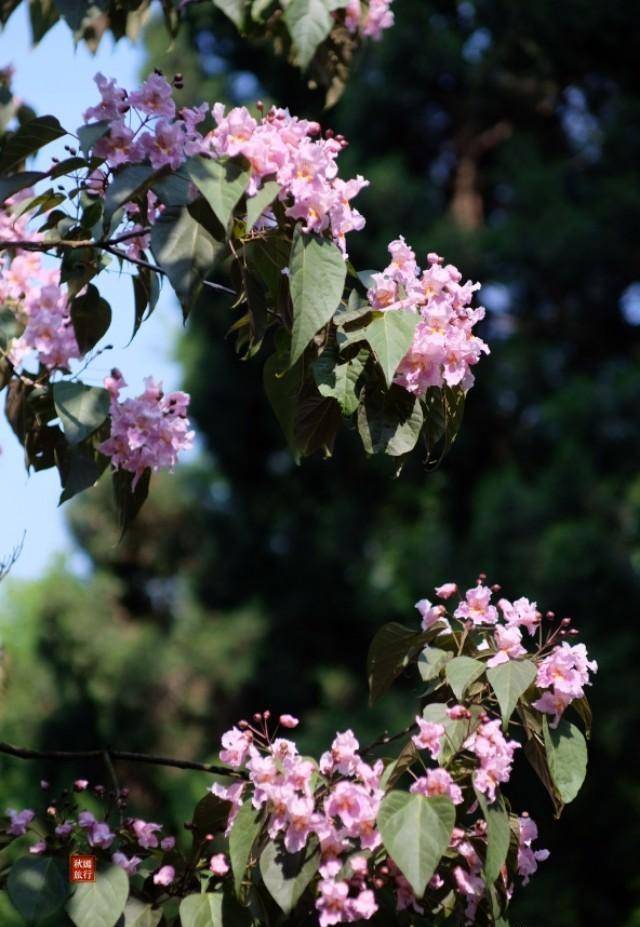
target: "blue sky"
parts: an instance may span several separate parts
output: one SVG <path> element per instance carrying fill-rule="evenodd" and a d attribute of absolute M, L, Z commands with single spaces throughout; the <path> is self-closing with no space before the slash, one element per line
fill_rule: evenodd
<path fill-rule="evenodd" d="M 82 121 L 82 111 L 97 100 L 93 76 L 98 71 L 116 77 L 121 85 L 131 87 L 136 83 L 142 62 L 141 48 L 125 40 L 115 44 L 106 35 L 94 56 L 82 45 L 75 49 L 69 29 L 62 23 L 57 24 L 36 48 L 31 47 L 26 3 L 22 3 L 0 35 L 0 67 L 11 63 L 15 67 L 14 92 L 35 108 L 40 115 L 53 114 L 73 132 Z M 65 528 L 63 510 L 56 507 L 59 490 L 57 472 L 51 471 L 28 476 L 24 467 L 22 450 L 0 414 L 0 512 L 0 559 L 24 537 L 23 551 L 11 575 L 27 578 L 39 576 L 55 553 L 73 550 Z M 179 370 L 171 358 L 173 344 L 181 326 L 180 315 L 170 291 L 165 291 L 151 320 L 145 324 L 134 342 L 124 351 L 131 333 L 132 307 L 130 279 L 115 272 L 106 272 L 96 281 L 102 293 L 112 306 L 114 322 L 105 340 L 115 348 L 96 359 L 82 379 L 98 385 L 111 366 L 121 367 L 132 389 L 138 391 L 144 376 L 151 374 L 163 380 L 166 389 L 175 388 L 179 383 Z M 53 145 L 46 149 L 45 165 L 56 151 Z"/>

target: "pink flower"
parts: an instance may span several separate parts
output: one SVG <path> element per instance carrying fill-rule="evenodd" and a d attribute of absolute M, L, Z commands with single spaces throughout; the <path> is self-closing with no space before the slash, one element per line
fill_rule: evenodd
<path fill-rule="evenodd" d="M 113 79 L 109 80 L 100 73 L 96 73 L 94 80 L 100 93 L 101 101 L 97 106 L 91 107 L 85 111 L 83 119 L 86 123 L 92 120 L 112 120 L 120 118 L 126 111 L 128 107 L 126 100 L 126 91 L 118 87 Z"/>
<path fill-rule="evenodd" d="M 441 724 L 427 721 L 420 716 L 416 716 L 415 721 L 419 728 L 419 733 L 413 736 L 412 740 L 416 747 L 428 750 L 433 758 L 437 756 L 441 747 L 441 740 L 445 732 L 445 727 Z"/>
<path fill-rule="evenodd" d="M 74 825 L 72 821 L 66 820 L 60 825 L 56 826 L 55 831 L 54 831 L 56 835 L 64 838 L 65 837 L 72 833 Z"/>
<path fill-rule="evenodd" d="M 314 800 L 309 797 L 301 797 L 293 795 L 288 802 L 286 811 L 287 823 L 284 838 L 285 848 L 290 852 L 295 853 L 302 849 L 306 844 L 314 823 Z"/>
<path fill-rule="evenodd" d="M 584 686 L 590 684 L 589 672 L 597 672 L 597 661 L 589 661 L 584 643 L 571 646 L 565 641 L 554 649 L 550 655 L 543 660 L 538 669 L 537 684 L 539 688 L 554 688 L 555 692 L 567 695 L 572 699 L 584 697 Z"/>
<path fill-rule="evenodd" d="M 455 880 L 457 891 L 465 897 L 467 901 L 465 912 L 467 923 L 472 923 L 475 917 L 478 905 L 485 892 L 485 885 L 484 881 L 480 875 L 471 873 L 462 866 L 456 866 L 453 870 L 453 875 Z"/>
<path fill-rule="evenodd" d="M 348 730 L 344 733 L 338 733 L 331 746 L 331 751 L 322 755 L 320 762 L 320 769 L 326 775 L 337 772 L 348 775 L 356 771 L 359 760 L 358 754 L 359 744 L 352 731 Z"/>
<path fill-rule="evenodd" d="M 226 875 L 229 871 L 229 865 L 224 853 L 219 853 L 211 856 L 209 869 L 215 876 L 222 877 Z"/>
<path fill-rule="evenodd" d="M 113 863 L 121 868 L 130 875 L 135 875 L 139 866 L 142 861 L 140 857 L 136 856 L 128 857 L 122 852 L 115 852 L 111 858 Z"/>
<path fill-rule="evenodd" d="M 85 791 L 88 787 L 89 781 L 85 779 L 78 779 L 74 781 L 74 791 L 79 792 Z"/>
<path fill-rule="evenodd" d="M 29 853 L 35 855 L 40 855 L 47 851 L 47 845 L 46 840 L 43 839 L 38 841 L 29 848 Z"/>
<path fill-rule="evenodd" d="M 425 776 L 419 778 L 410 786 L 410 792 L 424 795 L 430 797 L 437 795 L 442 795 L 448 797 L 456 805 L 461 803 L 463 799 L 462 791 L 460 787 L 454 783 L 452 777 L 445 769 L 439 768 L 428 770 Z"/>
<path fill-rule="evenodd" d="M 174 881 L 175 877 L 175 870 L 173 866 L 169 865 L 164 865 L 153 874 L 153 880 L 154 884 L 166 887 Z"/>
<path fill-rule="evenodd" d="M 175 114 L 175 104 L 172 98 L 172 86 L 160 75 L 154 72 L 142 85 L 138 91 L 132 92 L 129 96 L 129 103 L 150 116 L 173 118 Z"/>
<path fill-rule="evenodd" d="M 78 816 L 78 825 L 86 832 L 88 844 L 93 847 L 98 847 L 102 849 L 108 849 L 116 835 L 110 831 L 106 822 L 98 822 L 90 812 L 86 811 L 82 811 Z"/>
<path fill-rule="evenodd" d="M 377 912 L 378 906 L 375 900 L 374 893 L 368 889 L 363 889 L 355 898 L 351 899 L 349 907 L 349 920 L 368 920 Z"/>
<path fill-rule="evenodd" d="M 491 589 L 481 584 L 468 590 L 467 590 L 465 599 L 458 607 L 454 613 L 454 617 L 463 620 L 469 620 L 476 626 L 487 624 L 495 624 L 498 619 L 498 613 L 495 607 L 490 603 L 491 597 Z"/>
<path fill-rule="evenodd" d="M 160 120 L 155 126 L 153 133 L 145 132 L 140 139 L 140 146 L 145 156 L 149 158 L 152 166 L 157 169 L 168 165 L 172 170 L 177 170 L 185 160 L 184 144 L 185 140 L 184 125 L 180 122 L 171 123 L 165 120 Z"/>
<path fill-rule="evenodd" d="M 280 716 L 279 721 L 280 725 L 286 728 L 293 729 L 299 725 L 299 720 L 293 716 L 289 714 L 284 714 Z"/>
<path fill-rule="evenodd" d="M 452 582 L 448 582 L 435 588 L 436 595 L 440 598 L 447 600 L 457 593 L 458 589 L 457 584 Z"/>
<path fill-rule="evenodd" d="M 348 882 L 329 879 L 323 879 L 318 884 L 318 895 L 316 901 L 316 909 L 319 913 L 319 927 L 329 927 L 348 919 L 346 916 L 349 906 L 348 898 L 349 892 Z"/>
<path fill-rule="evenodd" d="M 422 630 L 427 630 L 435 623 L 443 618 L 445 611 L 442 605 L 434 605 L 427 599 L 421 599 L 414 606 L 419 612 L 422 618 L 421 626 Z"/>
<path fill-rule="evenodd" d="M 515 741 L 507 741 L 500 730 L 500 720 L 484 721 L 479 727 L 464 743 L 464 748 L 472 751 L 479 760 L 479 767 L 473 775 L 474 784 L 477 789 L 487 795 L 492 803 L 495 799 L 495 790 L 498 785 L 509 780 L 511 773 L 514 752 L 520 745 Z"/>
<path fill-rule="evenodd" d="M 527 651 L 521 644 L 522 638 L 521 633 L 516 625 L 504 628 L 498 625 L 495 629 L 494 634 L 495 641 L 498 646 L 498 652 L 487 662 L 487 666 L 492 667 L 526 655 Z"/>
<path fill-rule="evenodd" d="M 12 809 L 8 809 L 6 813 L 10 820 L 10 824 L 6 831 L 13 836 L 21 836 L 25 834 L 29 825 L 35 817 L 35 812 L 30 809 L 26 809 L 22 811 L 17 812 Z"/>
<path fill-rule="evenodd" d="M 523 878 L 523 885 L 529 884 L 530 878 L 537 870 L 538 862 L 548 860 L 550 853 L 547 849 L 533 850 L 532 844 L 538 837 L 538 830 L 534 821 L 526 814 L 519 817 L 519 841 L 517 861 L 517 871 Z"/>
<path fill-rule="evenodd" d="M 168 852 L 174 849 L 176 842 L 175 837 L 166 837 L 161 840 L 160 845 L 161 849 L 165 852 Z"/>
<path fill-rule="evenodd" d="M 162 830 L 162 825 L 137 819 L 133 821 L 131 826 L 139 845 L 145 849 L 149 849 L 158 848 L 159 842 L 156 833 Z"/>
<path fill-rule="evenodd" d="M 532 707 L 544 714 L 552 715 L 551 727 L 556 728 L 564 712 L 573 699 L 568 695 L 556 691 L 548 690 L 542 693 L 541 697 L 532 703 Z"/>
<path fill-rule="evenodd" d="M 512 603 L 503 598 L 498 601 L 498 606 L 502 610 L 507 627 L 518 626 L 524 626 L 532 636 L 536 631 L 540 622 L 541 616 L 537 609 L 537 603 L 531 602 L 526 597 L 521 597 Z"/>
<path fill-rule="evenodd" d="M 126 126 L 124 122 L 116 121 L 111 123 L 109 133 L 98 140 L 94 145 L 93 154 L 97 157 L 106 160 L 111 169 L 126 164 L 140 162 L 144 157 L 144 150 L 140 143 L 134 140 L 134 132 Z"/>
<path fill-rule="evenodd" d="M 380 40 L 383 31 L 394 25 L 394 14 L 389 9 L 393 0 L 369 0 L 369 8 L 362 29 L 363 36 L 372 38 L 375 40 Z"/>

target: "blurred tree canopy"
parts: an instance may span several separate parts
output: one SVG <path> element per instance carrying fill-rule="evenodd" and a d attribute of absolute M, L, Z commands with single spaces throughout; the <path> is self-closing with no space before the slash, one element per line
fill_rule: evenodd
<path fill-rule="evenodd" d="M 344 435 L 332 460 L 294 465 L 260 387 L 261 360 L 242 362 L 223 336 L 232 318 L 224 298 L 199 304 L 178 350 L 204 450 L 198 463 L 157 484 L 137 524 L 119 547 L 106 493 L 97 490 L 70 509 L 70 527 L 87 560 L 87 576 L 79 580 L 58 562 L 40 582 L 10 585 L 0 620 L 3 647 L 2 736 L 34 746 L 81 747 L 100 743 L 200 757 L 213 755 L 218 734 L 234 719 L 266 707 L 302 715 L 308 748 L 323 745 L 337 727 L 352 726 L 363 738 L 407 718 L 401 694 L 367 712 L 363 667 L 369 638 L 384 619 L 413 623 L 412 603 L 448 579 L 470 584 L 482 569 L 510 595 L 535 597 L 542 608 L 572 614 L 600 668 L 593 694 L 596 722 L 589 783 L 560 826 L 541 826 L 552 859 L 518 900 L 513 917 L 525 926 L 544 918 L 555 927 L 640 924 L 640 891 L 635 854 L 639 838 L 640 764 L 632 735 L 640 723 L 637 689 L 640 640 L 634 620 L 640 604 L 640 499 L 638 405 L 640 394 L 640 95 L 637 78 L 640 40 L 631 3 L 578 0 L 566 4 L 398 0 L 395 26 L 380 45 L 366 50 L 339 106 L 323 114 L 322 97 L 266 49 L 244 45 L 221 15 L 201 3 L 188 8 L 187 25 L 170 48 L 161 23 L 147 31 L 150 65 L 185 75 L 184 102 L 223 99 L 236 105 L 260 97 L 321 120 L 350 139 L 344 170 L 372 180 L 359 199 L 368 227 L 350 242 L 355 260 L 371 254 L 384 267 L 386 242 L 402 233 L 420 254 L 436 249 L 484 285 L 481 298 L 489 310 L 483 333 L 493 353 L 481 366 L 458 441 L 440 469 L 429 473 L 414 460 L 397 480 L 384 462 L 364 462 Z M 141 807 L 177 821 L 204 784 L 202 777 L 129 768 L 120 773 L 134 785 Z M 3 763 L 2 798 L 27 798 L 41 771 Z M 540 789 L 526 778 L 516 783 L 532 814 L 549 815 Z"/>

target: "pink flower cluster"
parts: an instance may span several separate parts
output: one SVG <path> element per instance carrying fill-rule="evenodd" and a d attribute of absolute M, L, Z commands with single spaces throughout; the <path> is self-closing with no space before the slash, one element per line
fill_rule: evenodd
<path fill-rule="evenodd" d="M 479 762 L 479 767 L 475 772 L 473 778 L 475 787 L 486 795 L 492 803 L 496 796 L 496 787 L 501 783 L 508 782 L 511 775 L 514 751 L 521 746 L 517 741 L 508 741 L 501 732 L 501 723 L 499 719 L 491 720 L 485 719 L 464 743 L 464 747 L 474 753 Z"/>
<path fill-rule="evenodd" d="M 133 488 L 147 469 L 154 471 L 174 468 L 180 451 L 189 449 L 193 445 L 194 432 L 190 430 L 187 413 L 190 397 L 184 392 L 163 393 L 161 384 L 156 383 L 151 377 L 145 379 L 145 391 L 135 399 L 120 400 L 119 393 L 126 384 L 121 374 L 116 369 L 104 382 L 111 395 L 110 413 L 111 417 L 111 436 L 99 446 L 99 450 L 111 459 L 112 466 L 116 469 L 122 469 L 134 474 Z"/>
<path fill-rule="evenodd" d="M 243 156 L 250 164 L 251 174 L 248 196 L 256 194 L 266 179 L 274 179 L 281 187 L 278 197 L 290 218 L 301 221 L 305 232 L 329 233 L 344 252 L 346 233 L 364 227 L 364 218 L 351 205 L 351 201 L 367 183 L 362 177 L 345 181 L 338 177 L 337 157 L 347 143 L 329 132 L 325 138 L 316 138 L 320 132 L 319 124 L 291 116 L 287 110 L 275 108 L 256 120 L 245 107 L 234 108 L 226 114 L 223 104 L 216 103 L 211 110 L 217 128 L 204 135 L 197 129 L 209 113 L 208 104 L 177 110 L 172 95 L 172 86 L 160 75 L 154 72 L 137 92 L 129 93 L 99 73 L 95 78 L 101 97 L 100 103 L 84 112 L 85 121 L 108 120 L 109 131 L 95 143 L 93 154 L 104 159 L 109 168 L 147 161 L 155 168 L 168 167 L 176 171 L 189 156 L 200 154 L 215 158 Z M 99 171 L 90 178 L 92 190 L 104 190 L 107 180 L 106 173 Z M 149 218 L 153 222 L 155 203 Z"/>
<path fill-rule="evenodd" d="M 572 701 L 584 697 L 584 686 L 592 684 L 588 674 L 597 672 L 597 661 L 589 660 L 584 644 L 571 645 L 565 641 L 557 645 L 538 667 L 536 685 L 543 690 L 541 697 L 532 705 L 541 712 L 553 715 L 552 728 L 557 725 L 564 711 Z"/>
<path fill-rule="evenodd" d="M 345 251 L 345 236 L 349 231 L 362 229 L 365 223 L 360 213 L 351 207 L 350 202 L 368 183 L 361 176 L 345 181 L 338 177 L 337 157 L 345 146 L 344 139 L 329 134 L 324 138 L 316 138 L 320 132 L 320 124 L 290 116 L 288 110 L 273 108 L 260 120 L 254 119 L 245 107 L 236 107 L 226 114 L 222 104 L 216 103 L 212 109 L 216 127 L 205 140 L 207 150 L 217 157 L 242 155 L 249 162 L 251 169 L 250 195 L 258 191 L 266 178 L 274 178 L 281 187 L 279 198 L 286 206 L 286 215 L 303 223 L 303 232 L 329 233 L 341 248 Z"/>
<path fill-rule="evenodd" d="M 68 369 L 70 361 L 81 356 L 71 320 L 67 294 L 60 284 L 59 270 L 45 268 L 41 255 L 21 248 L 15 248 L 15 257 L 4 251 L 0 257 L 0 303 L 12 309 L 18 322 L 25 327 L 22 334 L 11 342 L 8 349 L 8 357 L 15 366 L 20 366 L 26 357 L 35 354 L 39 363 L 50 369 Z M 40 237 L 28 228 L 28 216 L 13 217 L 11 209 L 33 193 L 25 190 L 7 202 L 0 212 L 0 241 L 36 241 Z"/>
<path fill-rule="evenodd" d="M 473 385 L 474 379 L 471 369 L 489 349 L 485 342 L 472 333 L 474 326 L 485 317 L 485 309 L 471 307 L 473 293 L 481 286 L 470 281 L 462 283 L 462 277 L 456 266 L 443 264 L 443 259 L 433 252 L 428 255 L 428 268 L 420 270 L 414 252 L 401 237 L 389 245 L 391 263 L 380 273 L 374 274 L 368 297 L 370 305 L 378 311 L 412 310 L 421 316 L 415 331 L 413 342 L 397 371 L 395 381 L 416 396 L 423 396 L 430 387 L 460 386 L 466 391 Z"/>
<path fill-rule="evenodd" d="M 345 23 L 350 33 L 359 33 L 364 37 L 368 37 L 377 41 L 381 39 L 383 32 L 394 24 L 394 15 L 390 8 L 393 0 L 368 0 L 367 4 L 359 0 L 349 0 L 345 8 Z"/>
<path fill-rule="evenodd" d="M 220 758 L 234 768 L 247 767 L 253 807 L 267 809 L 267 831 L 271 840 L 281 838 L 287 852 L 296 852 L 305 847 L 312 836 L 319 841 L 321 855 L 320 878 L 316 906 L 321 927 L 370 918 L 378 909 L 369 882 L 368 864 L 365 857 L 350 854 L 377 849 L 381 841 L 375 822 L 383 793 L 379 786 L 384 765 L 379 761 L 372 767 L 361 759 L 357 740 L 351 730 L 337 734 L 330 749 L 321 757 L 319 765 L 299 755 L 296 745 L 288 738 L 269 738 L 265 720 L 264 730 L 259 730 L 244 722 L 223 735 Z M 245 782 L 226 787 L 214 784 L 212 793 L 232 801 L 235 811 L 242 805 Z M 320 799 L 314 794 L 319 771 L 329 785 Z M 291 727 L 294 720 L 290 715 L 282 715 L 281 726 Z M 341 875 L 347 855 L 350 865 L 350 876 Z"/>

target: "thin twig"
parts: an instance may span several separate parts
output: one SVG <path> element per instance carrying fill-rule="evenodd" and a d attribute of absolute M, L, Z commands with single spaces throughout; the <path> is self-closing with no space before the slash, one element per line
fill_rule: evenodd
<path fill-rule="evenodd" d="M 91 239 L 79 240 L 57 239 L 27 240 L 0 240 L 0 249 L 17 248 L 34 251 L 45 251 L 51 248 L 58 247 L 77 248 L 84 247 L 107 248 L 140 236 L 150 231 L 150 226 L 134 231 L 129 231 L 110 239 Z"/>
<path fill-rule="evenodd" d="M 43 760 L 47 759 L 63 762 L 85 759 L 101 759 L 105 761 L 107 757 L 112 761 L 126 761 L 189 770 L 194 770 L 214 774 L 237 777 L 244 779 L 248 778 L 246 774 L 240 771 L 233 770 L 213 764 L 205 764 L 187 760 L 116 750 L 109 747 L 82 751 L 66 751 L 62 750 L 44 751 L 18 747 L 5 742 L 0 742 L 0 753 L 26 760 Z"/>

